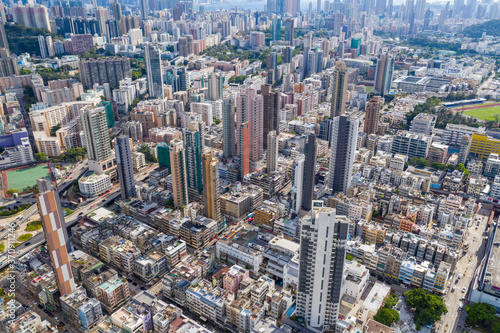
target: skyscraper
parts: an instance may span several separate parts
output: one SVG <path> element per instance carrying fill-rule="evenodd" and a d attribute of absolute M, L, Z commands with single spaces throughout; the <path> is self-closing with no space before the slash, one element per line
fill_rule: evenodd
<path fill-rule="evenodd" d="M 344 62 L 340 61 L 337 61 L 333 74 L 333 80 L 332 91 L 331 104 L 330 117 L 333 118 L 341 115 L 345 113 L 345 107 L 347 91 L 348 77 L 348 70 Z"/>
<path fill-rule="evenodd" d="M 202 174 L 201 155 L 203 151 L 200 124 L 194 122 L 189 124 L 187 129 L 184 129 L 184 143 L 186 166 L 186 170 L 189 200 L 201 201 L 203 187 Z"/>
<path fill-rule="evenodd" d="M 117 170 L 121 188 L 121 195 L 123 200 L 131 198 L 137 197 L 131 154 L 130 141 L 130 137 L 123 135 L 116 137 L 115 152 L 117 164 Z"/>
<path fill-rule="evenodd" d="M 40 53 L 41 58 L 44 59 L 47 57 L 47 50 L 45 38 L 45 37 L 41 35 L 39 36 L 38 37 L 38 41 L 39 45 Z"/>
<path fill-rule="evenodd" d="M 319 14 L 321 11 L 321 0 L 317 0 L 317 13 Z"/>
<path fill-rule="evenodd" d="M 235 156 L 235 127 L 234 98 L 225 98 L 223 101 L 223 110 L 222 108 L 223 116 L 223 151 L 224 157 L 231 157 Z"/>
<path fill-rule="evenodd" d="M 249 123 L 245 122 L 240 124 L 238 130 L 238 154 L 240 161 L 240 171 L 241 179 L 243 179 L 245 175 L 249 174 L 249 144 L 250 146 L 249 139 L 250 135 L 249 134 Z"/>
<path fill-rule="evenodd" d="M 318 331 L 335 331 L 335 327 L 339 313 L 339 305 L 342 294 L 342 284 L 349 225 L 349 220 L 344 216 L 336 216 L 335 208 L 312 208 L 311 217 L 301 220 L 300 248 L 299 271 L 296 310 L 297 315 L 303 317 L 307 325 Z"/>
<path fill-rule="evenodd" d="M 292 210 L 297 214 L 299 214 L 302 203 L 303 190 L 304 180 L 304 171 L 305 157 L 303 154 L 299 154 L 296 159 L 293 169 L 293 175 L 291 195 L 292 199 Z"/>
<path fill-rule="evenodd" d="M 182 140 L 174 139 L 170 141 L 169 151 L 172 182 L 174 202 L 174 206 L 178 207 L 189 204 L 188 194 L 188 190 L 186 170 L 185 153 L 184 144 Z"/>
<path fill-rule="evenodd" d="M 0 48 L 4 48 L 8 50 L 9 50 L 8 40 L 6 36 L 5 28 L 5 24 L 4 21 L 1 20 L 1 16 L 0 18 Z"/>
<path fill-rule="evenodd" d="M 303 78 L 309 71 L 308 67 L 309 65 L 309 56 L 312 46 L 312 33 L 310 32 L 304 36 L 303 55 Z"/>
<path fill-rule="evenodd" d="M 80 118 L 85 139 L 85 146 L 87 150 L 88 160 L 103 161 L 112 156 L 112 152 L 109 135 L 105 107 L 88 107 L 80 110 Z"/>
<path fill-rule="evenodd" d="M 147 0 L 139 0 L 140 11 L 141 13 L 141 17 L 144 21 L 148 16 L 149 12 L 148 6 L 149 4 L 149 1 Z"/>
<path fill-rule="evenodd" d="M 315 178 L 316 158 L 317 151 L 316 136 L 312 133 L 307 133 L 307 141 L 305 147 L 305 155 L 306 157 L 304 169 L 303 185 L 302 206 L 304 210 L 310 210 L 312 206 L 312 202 L 314 193 Z"/>
<path fill-rule="evenodd" d="M 263 95 L 256 95 L 256 90 L 251 88 L 246 88 L 238 94 L 237 101 L 237 124 L 238 136 L 240 139 L 239 131 L 241 128 L 241 124 L 248 122 L 249 128 L 249 137 L 248 146 L 250 150 L 249 157 L 251 161 L 255 162 L 263 158 Z M 242 146 L 237 146 L 239 156 L 241 147 Z"/>
<path fill-rule="evenodd" d="M 120 81 L 126 78 L 131 78 L 131 70 L 130 59 L 123 57 L 102 57 L 104 58 L 86 59 L 80 59 L 78 64 L 81 81 L 86 89 L 92 89 L 95 83 L 96 84 L 102 85 L 109 82 L 110 87 L 118 88 L 120 84 Z"/>
<path fill-rule="evenodd" d="M 278 166 L 278 139 L 276 135 L 276 131 L 270 131 L 267 136 L 267 150 L 266 159 L 267 173 L 269 174 L 272 172 L 277 170 Z"/>
<path fill-rule="evenodd" d="M 284 22 L 285 26 L 285 41 L 289 41 L 289 45 L 293 45 L 294 37 L 294 20 L 290 18 L 286 18 Z"/>
<path fill-rule="evenodd" d="M 280 93 L 273 90 L 271 85 L 266 84 L 261 86 L 261 92 L 263 99 L 263 145 L 267 147 L 267 136 L 270 131 L 276 131 L 278 134 L 279 128 L 279 112 L 281 99 L 280 98 Z"/>
<path fill-rule="evenodd" d="M 115 0 L 112 5 L 112 9 L 114 18 L 116 21 L 120 21 L 122 17 L 122 11 L 121 4 L 117 1 L 119 0 Z"/>
<path fill-rule="evenodd" d="M 367 134 L 374 134 L 377 132 L 379 119 L 380 109 L 382 101 L 380 96 L 374 96 L 367 104 L 365 117 L 364 128 L 363 132 Z"/>
<path fill-rule="evenodd" d="M 150 44 L 145 45 L 145 61 L 147 73 L 148 85 L 148 92 L 150 97 L 159 98 L 164 98 L 163 85 L 162 65 L 161 58 L 161 51 L 157 47 Z M 140 0 L 145 2 L 147 0 Z"/>
<path fill-rule="evenodd" d="M 379 60 L 377 62 L 376 66 L 375 79 L 375 83 L 374 90 L 383 96 L 389 94 L 393 75 L 394 65 L 394 60 L 393 56 L 387 53 L 381 55 Z"/>
<path fill-rule="evenodd" d="M 218 100 L 223 98 L 223 86 L 224 76 L 220 73 L 212 72 L 209 77 L 208 82 L 208 98 L 211 100 Z"/>
<path fill-rule="evenodd" d="M 219 162 L 217 158 L 213 157 L 211 153 L 202 154 L 203 178 L 203 189 L 204 215 L 218 222 L 221 218 L 220 203 L 220 194 L 219 171 Z"/>
<path fill-rule="evenodd" d="M 74 291 L 76 287 L 71 268 L 68 254 L 71 248 L 70 245 L 63 213 L 58 193 L 52 189 L 51 181 L 45 178 L 39 178 L 37 181 L 39 192 L 36 197 L 39 212 L 45 237 L 46 238 L 49 252 L 55 273 L 60 293 L 63 296 L 69 294 Z"/>
<path fill-rule="evenodd" d="M 351 184 L 352 172 L 354 161 L 357 141 L 358 127 L 358 119 L 350 119 L 346 116 L 338 116 L 333 119 L 333 125 L 331 141 L 331 153 L 329 169 L 329 179 L 328 186 L 332 189 L 332 193 L 337 192 L 346 192 L 349 188 Z"/>

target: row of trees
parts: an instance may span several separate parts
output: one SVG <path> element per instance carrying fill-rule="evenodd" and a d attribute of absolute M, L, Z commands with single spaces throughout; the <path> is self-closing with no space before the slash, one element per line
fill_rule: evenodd
<path fill-rule="evenodd" d="M 486 303 L 475 303 L 466 307 L 467 319 L 468 323 L 474 325 L 481 325 L 485 328 L 489 328 L 490 332 L 495 333 L 500 333 L 500 319 L 496 316 L 496 312 L 495 308 L 491 305 Z"/>

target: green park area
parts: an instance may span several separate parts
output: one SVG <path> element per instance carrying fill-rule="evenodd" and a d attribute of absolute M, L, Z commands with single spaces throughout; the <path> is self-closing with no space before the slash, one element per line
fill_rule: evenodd
<path fill-rule="evenodd" d="M 50 173 L 46 164 L 42 164 L 36 166 L 15 170 L 7 171 L 7 177 L 8 185 L 9 189 L 16 189 L 23 192 L 23 189 L 36 185 L 36 181 L 38 178 L 45 177 L 51 180 Z"/>
<path fill-rule="evenodd" d="M 485 104 L 485 107 L 467 110 L 463 110 L 464 108 L 468 108 L 466 107 L 462 108 L 458 108 L 458 110 L 462 110 L 464 115 L 470 116 L 486 121 L 491 120 L 495 120 L 495 116 L 497 113 L 500 117 L 500 105 L 498 106 L 486 106 L 489 104 Z"/>
<path fill-rule="evenodd" d="M 41 228 L 42 228 L 42 222 L 40 221 L 35 221 L 33 222 L 29 222 L 25 230 L 26 231 L 35 231 Z"/>

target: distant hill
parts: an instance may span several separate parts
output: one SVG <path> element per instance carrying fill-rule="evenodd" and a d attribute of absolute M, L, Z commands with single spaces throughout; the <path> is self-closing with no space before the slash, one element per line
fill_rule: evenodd
<path fill-rule="evenodd" d="M 495 36 L 500 36 L 500 20 L 496 19 L 498 20 L 491 20 L 480 24 L 472 25 L 466 28 L 462 31 L 463 34 L 473 38 L 478 38 L 482 37 L 483 32 L 486 32 L 486 35 Z"/>

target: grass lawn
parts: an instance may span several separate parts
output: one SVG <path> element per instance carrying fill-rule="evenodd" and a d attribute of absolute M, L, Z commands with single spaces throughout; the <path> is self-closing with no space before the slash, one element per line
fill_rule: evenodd
<path fill-rule="evenodd" d="M 22 242 L 26 241 L 34 236 L 30 233 L 26 233 L 28 234 L 24 234 L 18 237 L 18 241 Z"/>
<path fill-rule="evenodd" d="M 477 109 L 468 110 L 462 112 L 466 115 L 475 117 L 479 119 L 487 121 L 488 120 L 494 120 L 494 116 L 495 114 L 499 114 L 500 116 L 500 106 L 491 106 L 493 107 L 488 107 Z"/>
<path fill-rule="evenodd" d="M 26 187 L 35 185 L 38 178 L 45 177 L 51 180 L 49 171 L 46 165 L 42 163 L 42 165 L 35 166 L 17 170 L 7 171 L 7 177 L 8 185 L 9 189 L 17 189 L 21 191 Z"/>
<path fill-rule="evenodd" d="M 40 221 L 36 221 L 32 222 L 29 222 L 27 227 L 26 227 L 25 231 L 35 231 L 41 228 L 42 228 L 42 222 Z"/>
<path fill-rule="evenodd" d="M 66 212 L 65 216 L 72 215 L 70 214 L 74 213 L 74 211 L 68 208 L 64 208 L 62 209 Z"/>
<path fill-rule="evenodd" d="M 5 249 L 5 244 L 4 243 L 0 243 L 0 252 L 3 252 Z"/>
<path fill-rule="evenodd" d="M 371 93 L 369 92 L 375 88 L 372 86 L 366 86 L 365 89 L 365 93 Z"/>

